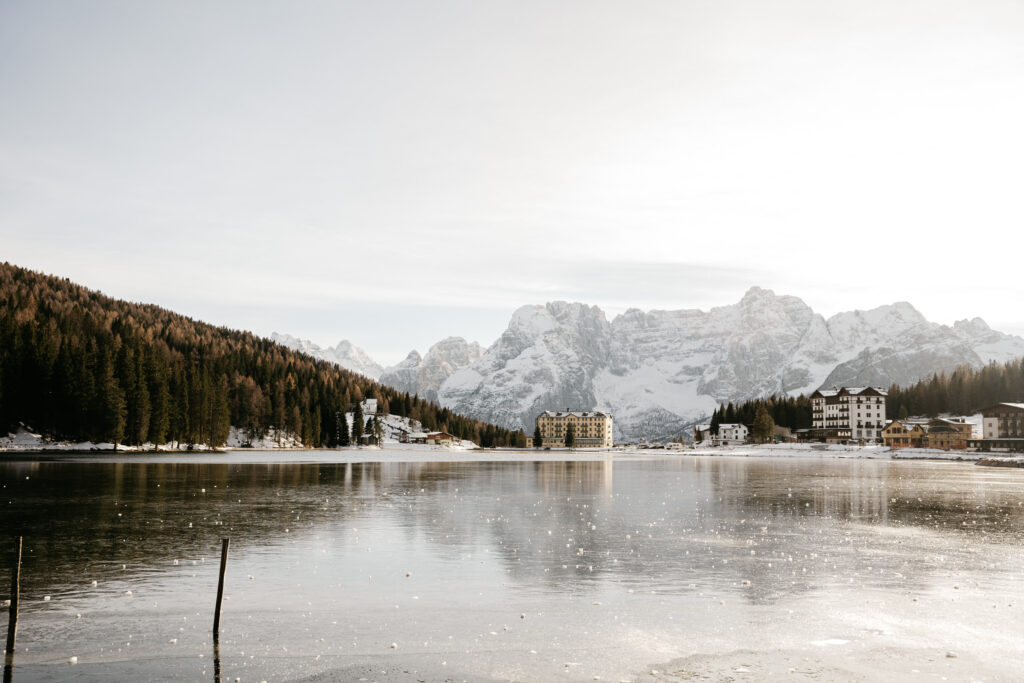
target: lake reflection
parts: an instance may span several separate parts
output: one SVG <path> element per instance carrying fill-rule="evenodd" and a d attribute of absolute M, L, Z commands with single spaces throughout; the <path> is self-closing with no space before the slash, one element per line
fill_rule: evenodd
<path fill-rule="evenodd" d="M 125 677 L 147 680 L 214 678 L 210 632 L 220 539 L 232 538 L 221 641 L 223 676 L 260 680 L 437 679 L 552 680 L 630 679 L 656 663 L 700 653 L 805 647 L 823 634 L 868 649 L 881 637 L 888 647 L 965 649 L 963 630 L 972 632 L 969 649 L 956 658 L 969 665 L 980 659 L 998 679 L 1004 662 L 1023 653 L 1005 634 L 1022 625 L 1020 608 L 1024 540 L 1023 473 L 955 463 L 686 457 L 549 460 L 414 462 L 408 453 L 384 451 L 371 462 L 260 463 L 261 455 L 241 454 L 203 462 L 91 458 L 0 463 L 5 558 L 13 535 L 23 534 L 22 613 L 14 680 Z M 949 644 L 931 627 L 937 618 L 949 621 Z"/>

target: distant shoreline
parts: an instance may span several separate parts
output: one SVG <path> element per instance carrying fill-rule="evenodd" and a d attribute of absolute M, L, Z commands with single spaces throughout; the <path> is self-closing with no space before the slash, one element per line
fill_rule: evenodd
<path fill-rule="evenodd" d="M 364 454 L 374 460 L 374 455 L 407 454 L 418 458 L 450 455 L 466 461 L 493 461 L 495 457 L 506 455 L 513 460 L 556 460 L 563 458 L 570 460 L 592 457 L 729 457 L 777 459 L 852 459 L 972 462 L 977 465 L 1012 468 L 1024 466 L 1024 457 L 1019 455 L 964 451 L 942 451 L 931 449 L 891 449 L 881 445 L 853 446 L 817 444 L 771 444 L 672 449 L 658 449 L 624 446 L 608 448 L 552 449 L 526 449 L 463 447 L 451 447 L 434 445 L 387 443 L 382 446 L 366 446 L 335 448 L 318 448 L 284 447 L 266 448 L 250 447 L 137 449 L 122 447 L 118 449 L 93 447 L 23 448 L 0 448 L 0 460 L 19 460 L 33 456 L 70 456 L 117 456 L 130 460 L 163 456 L 182 457 L 183 461 L 195 457 L 209 457 L 254 454 L 276 454 L 302 462 L 302 453 L 319 459 L 333 453 L 346 460 Z"/>

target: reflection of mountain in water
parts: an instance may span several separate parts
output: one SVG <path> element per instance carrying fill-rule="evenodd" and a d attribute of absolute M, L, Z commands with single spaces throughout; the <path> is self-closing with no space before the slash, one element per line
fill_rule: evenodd
<path fill-rule="evenodd" d="M 772 603 L 782 596 L 844 583 L 926 585 L 933 572 L 973 561 L 962 548 L 963 535 L 1003 540 L 1020 546 L 1022 513 L 1011 487 L 999 487 L 967 467 L 949 470 L 917 464 L 863 461 L 790 461 L 717 458 L 610 461 L 214 465 L 115 463 L 5 463 L 0 469 L 7 504 L 0 511 L 0 526 L 25 536 L 25 579 L 28 588 L 58 586 L 70 576 L 102 577 L 104 573 L 159 568 L 178 558 L 215 557 L 221 537 L 230 536 L 235 554 L 322 534 L 339 534 L 354 523 L 392 528 L 391 544 L 415 545 L 458 564 L 475 552 L 485 551 L 500 558 L 511 580 L 544 591 L 573 591 L 609 582 L 642 592 L 736 591 L 752 602 Z"/>

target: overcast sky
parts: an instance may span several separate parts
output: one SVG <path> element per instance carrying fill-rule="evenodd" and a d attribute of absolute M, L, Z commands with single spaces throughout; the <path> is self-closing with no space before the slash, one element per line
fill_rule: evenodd
<path fill-rule="evenodd" d="M 600 306 L 611 316 L 627 308 L 704 308 L 736 302 L 752 284 L 800 297 L 823 315 L 906 300 L 936 323 L 980 315 L 996 329 L 1024 334 L 1024 238 L 1024 4 L 1015 0 L 848 1 L 480 2 L 253 2 L 58 2 L 5 0 L 0 6 L 0 259 L 63 276 L 115 296 L 158 304 L 207 321 L 262 333 L 285 332 L 328 346 L 347 338 L 386 365 L 451 334 L 490 344 L 518 306 L 563 298 Z"/>

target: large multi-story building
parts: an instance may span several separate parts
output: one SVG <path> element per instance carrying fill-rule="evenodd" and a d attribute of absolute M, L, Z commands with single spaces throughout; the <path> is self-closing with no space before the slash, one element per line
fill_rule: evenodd
<path fill-rule="evenodd" d="M 607 413 L 594 411 L 568 411 L 560 412 L 546 411 L 537 417 L 537 423 L 542 439 L 542 447 L 564 447 L 566 432 L 569 426 L 573 426 L 575 441 L 574 446 L 582 448 L 589 447 L 613 447 L 613 416 Z"/>
<path fill-rule="evenodd" d="M 987 451 L 1024 451 L 1024 403 L 1000 403 L 982 410 L 982 439 L 973 439 L 969 442 L 969 446 Z"/>
<path fill-rule="evenodd" d="M 830 389 L 820 389 L 811 394 L 812 414 L 812 434 L 827 441 L 838 440 L 882 440 L 882 431 L 886 424 L 886 391 L 872 387 L 834 387 Z"/>
<path fill-rule="evenodd" d="M 983 438 L 990 439 L 1024 438 L 1024 403 L 1000 403 L 994 406 L 982 410 L 983 426 Z"/>

